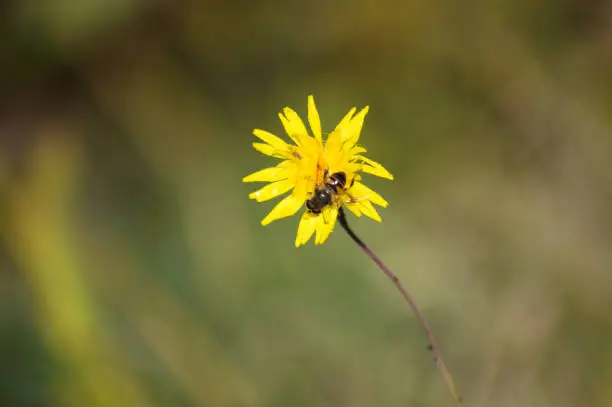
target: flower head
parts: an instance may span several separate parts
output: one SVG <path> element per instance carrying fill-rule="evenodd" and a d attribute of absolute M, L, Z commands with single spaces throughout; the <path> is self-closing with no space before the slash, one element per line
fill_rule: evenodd
<path fill-rule="evenodd" d="M 294 144 L 290 144 L 275 135 L 263 130 L 255 129 L 252 133 L 262 141 L 253 143 L 253 147 L 262 153 L 282 160 L 278 165 L 255 172 L 243 178 L 243 182 L 270 182 L 266 186 L 250 194 L 249 197 L 259 202 L 265 201 L 291 191 L 289 195 L 282 199 L 261 222 L 264 226 L 275 220 L 293 215 L 303 207 L 306 208 L 300 220 L 295 243 L 296 247 L 306 243 L 315 233 L 315 244 L 321 244 L 328 238 L 335 225 L 339 207 L 343 205 L 357 216 L 365 215 L 380 222 L 381 219 L 373 204 L 385 207 L 389 204 L 379 195 L 361 182 L 361 172 L 392 180 L 393 176 L 380 164 L 361 155 L 367 150 L 358 144 L 364 120 L 369 108 L 365 107 L 355 115 L 356 108 L 352 108 L 329 135 L 323 139 L 319 115 L 312 96 L 308 96 L 308 121 L 312 132 L 311 136 L 299 115 L 289 107 L 285 107 L 279 116 L 285 130 Z M 313 199 L 316 193 L 321 197 L 313 204 Z"/>

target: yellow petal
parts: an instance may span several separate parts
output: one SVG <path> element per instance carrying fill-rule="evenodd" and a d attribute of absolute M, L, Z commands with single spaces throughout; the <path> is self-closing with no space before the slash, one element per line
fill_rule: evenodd
<path fill-rule="evenodd" d="M 382 220 L 374 207 L 368 200 L 359 202 L 361 212 L 365 215 L 376 221 L 381 222 Z"/>
<path fill-rule="evenodd" d="M 382 165 L 361 155 L 354 157 L 359 161 L 361 161 L 366 164 L 360 166 L 360 171 L 374 175 L 379 177 L 388 179 L 392 180 L 394 179 L 393 175 L 388 172 Z"/>
<path fill-rule="evenodd" d="M 366 152 L 367 150 L 362 146 L 356 145 L 358 146 L 353 147 L 351 151 L 351 155 L 355 156 L 356 155 Z"/>
<path fill-rule="evenodd" d="M 315 231 L 315 227 L 317 219 L 317 216 L 307 211 L 305 211 L 301 218 L 300 222 L 298 226 L 297 234 L 295 242 L 295 246 L 298 247 L 306 243 L 310 239 L 312 235 Z"/>
<path fill-rule="evenodd" d="M 364 120 L 369 110 L 369 106 L 366 106 L 356 115 L 351 119 L 350 123 L 346 127 L 346 131 L 342 134 L 347 138 L 343 139 L 352 146 L 356 144 L 359 139 Z"/>
<path fill-rule="evenodd" d="M 357 203 L 348 203 L 344 205 L 346 206 L 345 207 L 351 211 L 355 216 L 360 217 L 362 216 L 362 211 L 361 213 L 360 205 Z"/>
<path fill-rule="evenodd" d="M 293 215 L 301 208 L 304 203 L 304 201 L 293 196 L 294 195 L 289 195 L 279 202 L 265 218 L 261 222 L 262 225 L 265 226 L 275 220 Z"/>
<path fill-rule="evenodd" d="M 254 199 L 259 202 L 262 202 L 273 198 L 283 194 L 293 188 L 294 184 L 293 180 L 286 179 L 280 181 L 274 182 L 250 194 L 249 193 L 249 198 Z"/>
<path fill-rule="evenodd" d="M 320 141 L 322 140 L 321 129 L 321 124 L 319 115 L 312 95 L 308 95 L 308 120 L 313 133 L 316 140 Z"/>
<path fill-rule="evenodd" d="M 297 179 L 295 183 L 295 188 L 293 192 L 293 195 L 304 200 L 305 201 L 314 189 L 313 185 L 313 181 L 309 180 L 308 178 L 302 177 L 296 177 Z"/>
<path fill-rule="evenodd" d="M 363 165 L 360 170 L 363 172 L 383 178 L 387 179 L 392 180 L 394 179 L 393 175 L 388 172 L 385 168 L 380 165 L 375 167 L 371 166 Z"/>
<path fill-rule="evenodd" d="M 351 122 L 351 120 L 357 108 L 353 107 L 343 118 L 338 124 L 332 133 L 328 134 L 327 143 L 330 144 L 330 138 L 333 140 L 332 143 L 334 145 L 337 143 L 342 144 L 342 141 L 348 138 L 348 128 Z M 334 140 L 332 139 L 337 137 L 340 140 Z"/>
<path fill-rule="evenodd" d="M 309 138 L 307 130 L 302 120 L 296 112 L 288 107 L 283 108 L 283 113 L 280 113 L 279 116 L 287 134 L 292 138 L 297 145 L 302 145 L 304 139 Z"/>
<path fill-rule="evenodd" d="M 292 128 L 294 133 L 302 135 L 307 135 L 308 133 L 306 128 L 302 120 L 298 114 L 292 109 L 286 106 L 283 110 L 284 115 L 288 120 Z"/>
<path fill-rule="evenodd" d="M 368 200 L 377 205 L 384 207 L 388 207 L 388 202 L 384 199 L 377 193 L 360 182 L 356 182 L 350 189 L 345 196 L 345 200 Z"/>
<path fill-rule="evenodd" d="M 263 169 L 253 173 L 247 176 L 242 179 L 243 182 L 273 182 L 281 180 L 286 179 L 290 173 L 288 169 L 277 166 Z"/>
<path fill-rule="evenodd" d="M 306 135 L 300 139 L 301 144 L 300 153 L 304 156 L 309 156 L 318 157 L 318 156 L 322 149 L 321 143 L 314 138 Z"/>
<path fill-rule="evenodd" d="M 356 110 L 354 106 L 343 118 L 336 127 L 335 131 L 336 130 L 339 130 L 347 126 L 350 122 Z"/>
<path fill-rule="evenodd" d="M 288 152 L 279 150 L 272 146 L 268 144 L 264 143 L 252 143 L 253 147 L 258 151 L 266 155 L 278 158 L 289 158 L 290 156 Z"/>
<path fill-rule="evenodd" d="M 343 143 L 342 140 L 342 132 L 338 130 L 335 130 L 329 134 L 326 141 L 325 146 L 325 152 L 326 156 L 331 157 L 339 154 L 342 148 Z"/>
<path fill-rule="evenodd" d="M 288 119 L 281 113 L 279 113 L 279 117 L 285 130 L 287 134 L 293 141 L 297 146 L 301 146 L 302 144 L 302 138 L 299 134 L 295 134 L 292 125 Z"/>
<path fill-rule="evenodd" d="M 333 230 L 335 225 L 338 212 L 338 206 L 335 205 L 326 207 L 319 217 L 320 219 L 317 225 L 316 230 L 315 244 L 321 244 L 325 242 Z"/>
<path fill-rule="evenodd" d="M 279 150 L 283 151 L 289 149 L 289 145 L 283 140 L 277 136 L 269 132 L 259 129 L 254 129 L 253 132 L 254 135 L 259 138 L 266 143 Z"/>

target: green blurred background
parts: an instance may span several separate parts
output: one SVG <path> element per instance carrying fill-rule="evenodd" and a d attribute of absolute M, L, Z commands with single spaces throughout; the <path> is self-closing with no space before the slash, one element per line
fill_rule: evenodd
<path fill-rule="evenodd" d="M 429 319 L 467 406 L 611 406 L 612 398 L 612 3 L 598 0 L 468 1 L 267 1 L 11 0 L 2 2 L 0 17 L 0 189 L 0 406 L 266 406 L 451 406 L 451 399 L 427 351 L 425 336 L 396 290 L 339 228 L 324 246 L 293 248 L 298 216 L 261 227 L 259 222 L 275 203 L 257 204 L 246 197 L 257 186 L 241 184 L 241 177 L 274 162 L 251 149 L 254 127 L 282 133 L 276 113 L 288 105 L 305 115 L 307 94 L 314 93 L 326 132 L 353 106 L 371 105 L 362 138 L 371 158 L 381 162 L 396 176 L 393 182 L 370 178 L 369 184 L 389 200 L 382 224 L 351 217 L 353 227 L 405 282 Z"/>

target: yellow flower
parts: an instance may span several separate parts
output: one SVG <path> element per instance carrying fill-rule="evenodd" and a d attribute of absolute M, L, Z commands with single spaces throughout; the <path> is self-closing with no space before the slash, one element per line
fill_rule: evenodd
<path fill-rule="evenodd" d="M 328 238 L 335 225 L 339 207 L 343 205 L 357 216 L 365 215 L 380 222 L 381 218 L 372 203 L 384 207 L 389 204 L 378 194 L 361 183 L 361 172 L 392 180 L 393 176 L 380 164 L 361 155 L 367 150 L 358 143 L 364 120 L 369 108 L 365 107 L 355 115 L 356 108 L 352 108 L 329 135 L 323 140 L 319 115 L 312 96 L 308 96 L 308 120 L 313 136 L 309 135 L 304 123 L 295 111 L 286 106 L 279 115 L 281 121 L 287 134 L 295 144 L 289 144 L 275 135 L 263 130 L 255 129 L 252 133 L 263 142 L 253 143 L 253 147 L 262 153 L 282 160 L 278 165 L 258 171 L 243 178 L 243 182 L 270 182 L 266 186 L 250 194 L 250 198 L 260 202 L 268 200 L 292 190 L 291 194 L 282 199 L 261 222 L 264 226 L 275 220 L 293 215 L 303 207 L 317 189 L 325 186 L 325 181 L 330 182 L 330 176 L 343 171 L 346 181 L 340 188 L 334 189 L 333 200 L 318 213 L 305 209 L 300 221 L 295 242 L 296 248 L 305 243 L 316 233 L 315 244 L 321 244 Z"/>

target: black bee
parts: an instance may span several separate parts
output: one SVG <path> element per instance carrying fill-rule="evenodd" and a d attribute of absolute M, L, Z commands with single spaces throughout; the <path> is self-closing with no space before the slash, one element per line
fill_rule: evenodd
<path fill-rule="evenodd" d="M 346 184 L 346 174 L 343 172 L 338 172 L 328 175 L 327 169 L 324 174 L 324 180 L 322 184 L 316 187 L 311 198 L 306 201 L 306 206 L 309 211 L 315 214 L 320 214 L 325 207 L 333 203 L 335 197 L 343 191 L 345 190 Z"/>

